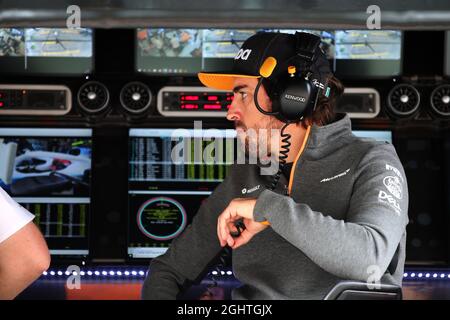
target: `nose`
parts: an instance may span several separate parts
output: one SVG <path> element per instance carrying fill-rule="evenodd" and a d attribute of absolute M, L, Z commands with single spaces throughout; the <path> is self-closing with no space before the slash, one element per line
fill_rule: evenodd
<path fill-rule="evenodd" d="M 232 121 L 240 121 L 241 119 L 241 114 L 238 109 L 239 109 L 237 105 L 236 99 L 233 99 L 233 100 L 229 108 L 226 116 L 227 120 Z"/>

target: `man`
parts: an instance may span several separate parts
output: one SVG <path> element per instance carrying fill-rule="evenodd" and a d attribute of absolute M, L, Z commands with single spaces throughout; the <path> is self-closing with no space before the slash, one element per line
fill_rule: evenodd
<path fill-rule="evenodd" d="M 10 198 L 8 194 L 0 187 L 0 300 L 9 299 L 13 299 L 41 275 L 49 267 L 50 261 L 50 255 L 45 241 L 37 227 L 32 222 L 34 216 Z"/>
<path fill-rule="evenodd" d="M 221 249 L 228 244 L 233 250 L 233 272 L 243 285 L 232 292 L 233 299 L 322 299 L 339 280 L 358 280 L 373 285 L 378 281 L 401 285 L 405 258 L 406 226 L 408 222 L 408 194 L 406 177 L 394 147 L 389 143 L 359 138 L 352 134 L 350 118 L 345 114 L 334 114 L 333 107 L 343 91 L 341 83 L 332 75 L 323 52 L 319 51 L 312 61 L 310 76 L 331 89 L 328 95 L 321 91 L 316 105 L 300 119 L 286 126 L 286 130 L 291 136 L 291 146 L 277 186 L 273 191 L 267 188 L 273 178 L 262 175 L 258 165 L 234 164 L 228 176 L 202 205 L 192 223 L 164 255 L 152 260 L 149 275 L 144 284 L 142 294 L 145 299 L 174 299 L 182 289 L 201 278 Z M 199 77 L 203 84 L 215 88 L 235 91 L 234 98 L 226 118 L 234 122 L 248 154 L 259 148 L 248 146 L 256 140 L 247 138 L 242 134 L 251 129 L 279 129 L 285 125 L 282 118 L 266 114 L 274 108 L 273 92 L 283 76 L 287 76 L 288 64 L 284 63 L 296 54 L 298 38 L 294 35 L 271 33 L 261 33 L 247 39 L 236 57 L 232 73 L 200 73 Z M 255 90 L 263 73 L 260 69 L 270 56 L 278 62 L 269 76 L 265 78 L 254 99 Z M 236 221 L 242 219 L 246 228 L 236 237 L 231 236 Z"/>

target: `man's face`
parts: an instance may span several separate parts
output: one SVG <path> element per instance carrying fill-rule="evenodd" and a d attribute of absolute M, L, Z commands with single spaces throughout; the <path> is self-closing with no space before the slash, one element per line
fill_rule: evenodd
<path fill-rule="evenodd" d="M 258 80 L 253 78 L 243 78 L 237 77 L 234 82 L 234 96 L 233 101 L 227 113 L 227 119 L 234 122 L 241 145 L 245 148 L 246 155 L 260 159 L 269 157 L 273 154 L 278 154 L 279 137 L 279 129 L 285 124 L 272 116 L 265 115 L 257 110 L 254 100 L 254 93 Z M 267 111 L 271 111 L 271 101 L 263 86 L 261 85 L 258 92 L 258 102 L 262 109 Z"/>

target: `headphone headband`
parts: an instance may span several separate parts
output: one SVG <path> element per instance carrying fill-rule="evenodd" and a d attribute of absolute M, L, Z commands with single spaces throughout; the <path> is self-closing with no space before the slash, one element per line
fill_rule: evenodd
<path fill-rule="evenodd" d="M 296 48 L 297 56 L 306 61 L 307 62 L 312 63 L 316 57 L 316 53 L 319 48 L 321 42 L 321 38 L 317 36 L 310 33 L 300 32 L 295 32 L 296 42 Z"/>

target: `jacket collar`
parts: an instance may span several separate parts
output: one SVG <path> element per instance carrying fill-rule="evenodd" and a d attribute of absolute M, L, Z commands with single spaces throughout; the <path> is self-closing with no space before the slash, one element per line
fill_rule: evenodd
<path fill-rule="evenodd" d="M 310 133 L 308 139 L 307 148 L 316 148 L 321 146 L 325 144 L 330 144 L 332 141 L 344 136 L 352 134 L 351 123 L 350 117 L 345 113 L 336 113 L 334 121 L 326 125 L 322 126 L 312 125 Z"/>

